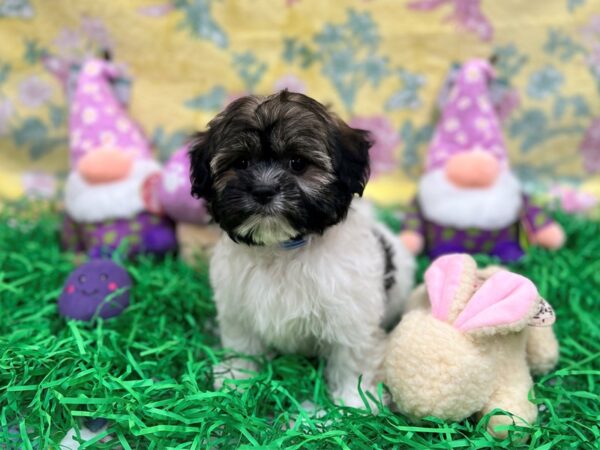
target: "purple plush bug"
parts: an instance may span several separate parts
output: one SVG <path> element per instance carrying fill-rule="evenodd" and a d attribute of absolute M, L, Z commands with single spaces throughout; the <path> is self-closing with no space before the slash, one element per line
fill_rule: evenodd
<path fill-rule="evenodd" d="M 109 259 L 97 259 L 86 263 L 80 266 L 71 273 L 66 282 L 58 301 L 59 313 L 66 317 L 81 320 L 88 321 L 95 317 L 108 318 L 118 315 L 129 305 L 129 292 L 132 282 L 126 270 Z"/>

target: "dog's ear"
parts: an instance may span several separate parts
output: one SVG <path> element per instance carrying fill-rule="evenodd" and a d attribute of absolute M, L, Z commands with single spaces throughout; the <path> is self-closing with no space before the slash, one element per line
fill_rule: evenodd
<path fill-rule="evenodd" d="M 189 143 L 190 174 L 191 186 L 191 194 L 196 198 L 204 198 L 208 200 L 211 191 L 212 179 L 210 168 L 211 152 L 208 140 L 208 132 L 197 132 L 191 139 Z"/>
<path fill-rule="evenodd" d="M 348 189 L 351 194 L 357 194 L 361 197 L 370 175 L 370 169 L 369 150 L 372 145 L 372 138 L 369 132 L 364 130 L 352 128 L 340 119 L 336 118 L 337 126 L 335 152 L 335 166 L 338 178 Z"/>

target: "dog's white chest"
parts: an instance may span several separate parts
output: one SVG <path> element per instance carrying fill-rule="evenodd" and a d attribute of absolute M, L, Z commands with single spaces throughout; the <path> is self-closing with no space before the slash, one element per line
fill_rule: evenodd
<path fill-rule="evenodd" d="M 330 232 L 317 242 L 313 241 L 302 248 L 288 251 L 251 248 L 235 244 L 225 237 L 216 248 L 211 263 L 211 278 L 220 319 L 227 317 L 227 322 L 236 321 L 239 326 L 260 337 L 263 342 L 284 352 L 305 353 L 324 353 L 331 342 L 350 341 L 356 338 L 356 328 L 371 322 L 376 326 L 383 313 L 384 303 L 384 293 L 382 288 L 383 260 L 373 255 L 373 251 L 378 245 L 369 227 L 354 227 L 351 222 L 343 224 L 346 231 L 338 233 Z"/>
<path fill-rule="evenodd" d="M 335 313 L 335 297 L 343 297 L 347 288 L 335 285 L 329 277 L 323 277 L 323 264 L 312 260 L 311 256 L 300 250 L 255 258 L 244 252 L 228 259 L 229 283 L 221 282 L 215 283 L 216 288 L 215 295 L 219 303 L 221 299 L 227 299 L 220 307 L 226 310 L 235 309 L 243 321 L 268 344 L 284 352 L 314 353 L 315 342 L 329 341 L 333 331 L 323 326 L 331 321 L 329 316 Z"/>

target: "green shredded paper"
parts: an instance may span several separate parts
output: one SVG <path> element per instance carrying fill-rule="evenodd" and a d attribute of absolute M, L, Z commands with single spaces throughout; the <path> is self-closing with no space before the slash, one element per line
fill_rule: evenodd
<path fill-rule="evenodd" d="M 80 448 L 169 449 L 237 448 L 336 449 L 482 449 L 486 448 L 571 449 L 600 448 L 600 223 L 559 213 L 558 217 L 568 233 L 567 247 L 555 253 L 532 247 L 526 259 L 511 268 L 535 281 L 542 295 L 554 306 L 558 318 L 555 328 L 561 344 L 560 363 L 554 372 L 535 380 L 535 401 L 541 414 L 532 428 L 514 427 L 506 440 L 495 440 L 486 431 L 487 418 L 450 423 L 432 417 L 416 424 L 382 406 L 377 416 L 364 410 L 336 406 L 329 400 L 324 374 L 325 361 L 289 355 L 260 360 L 264 367 L 256 375 L 215 392 L 212 387 L 212 366 L 230 354 L 221 349 L 216 334 L 215 312 L 205 266 L 191 267 L 172 256 L 162 260 L 145 257 L 124 264 L 134 281 L 130 307 L 118 317 L 93 324 L 66 320 L 57 314 L 57 300 L 65 280 L 77 264 L 73 255 L 61 251 L 58 240 L 60 215 L 47 206 L 6 206 L 0 213 L 0 449 L 55 449 L 70 428 L 80 429 L 87 419 L 108 419 L 108 429 Z M 381 215 L 390 225 L 398 225 L 392 213 Z M 521 440 L 523 431 L 531 434 L 527 443 Z M 492 263 L 492 259 L 478 257 L 479 263 Z M 428 263 L 420 259 L 420 275 Z"/>

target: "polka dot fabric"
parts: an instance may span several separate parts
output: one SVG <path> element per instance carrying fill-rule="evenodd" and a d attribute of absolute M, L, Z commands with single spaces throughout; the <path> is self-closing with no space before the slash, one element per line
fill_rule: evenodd
<path fill-rule="evenodd" d="M 73 101 L 70 107 L 70 157 L 71 167 L 75 167 L 82 156 L 91 151 L 104 148 L 117 149 L 134 154 L 136 157 L 151 158 L 151 149 L 147 139 L 140 128 L 128 115 L 121 104 L 115 97 L 111 88 L 109 80 L 117 76 L 117 70 L 113 64 L 107 61 L 98 59 L 91 59 L 85 63 L 78 79 Z"/>
<path fill-rule="evenodd" d="M 441 119 L 437 125 L 428 153 L 426 166 L 427 170 L 434 170 L 445 166 L 446 162 L 453 156 L 460 153 L 474 151 L 483 151 L 491 154 L 503 163 L 508 164 L 507 153 L 498 118 L 493 107 L 488 88 L 488 83 L 494 75 L 492 68 L 487 60 L 475 59 L 467 62 L 463 65 L 449 99 L 443 110 Z"/>

